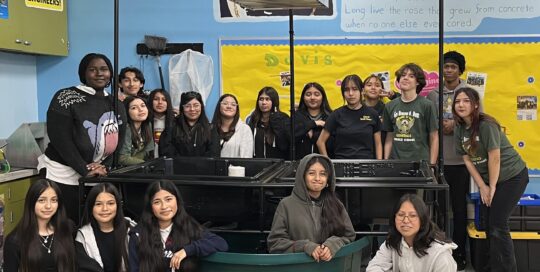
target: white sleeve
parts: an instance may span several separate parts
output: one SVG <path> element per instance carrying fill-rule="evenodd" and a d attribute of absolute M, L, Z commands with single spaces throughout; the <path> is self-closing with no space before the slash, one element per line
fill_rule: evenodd
<path fill-rule="evenodd" d="M 241 144 L 240 151 L 240 157 L 243 158 L 253 158 L 253 137 L 251 129 L 247 124 L 242 124 L 244 125 L 240 126 L 240 131 L 237 132 L 240 133 L 240 138 L 242 142 Z"/>
<path fill-rule="evenodd" d="M 457 265 L 454 259 L 453 258 L 450 250 L 445 250 L 445 251 L 438 255 L 436 259 L 433 264 L 433 269 L 429 272 L 453 272 L 457 271 Z"/>
<path fill-rule="evenodd" d="M 367 268 L 366 267 L 366 272 L 377 272 L 392 271 L 393 267 L 393 262 L 392 255 L 394 250 L 389 248 L 386 246 L 386 242 L 384 242 L 380 247 L 375 256 L 370 261 Z"/>

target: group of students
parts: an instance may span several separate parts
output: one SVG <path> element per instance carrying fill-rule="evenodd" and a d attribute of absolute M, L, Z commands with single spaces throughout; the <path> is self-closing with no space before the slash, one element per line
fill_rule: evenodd
<path fill-rule="evenodd" d="M 289 148 L 291 135 L 289 117 L 279 109 L 279 95 L 273 87 L 264 87 L 258 93 L 255 108 L 245 123 L 240 120 L 238 100 L 233 95 L 225 94 L 220 97 L 211 124 L 207 118 L 202 97 L 198 92 L 186 92 L 182 94 L 178 112 L 174 112 L 168 92 L 154 89 L 147 99 L 143 97 L 144 76 L 136 68 L 123 69 L 119 78 L 123 89 L 123 106 L 113 107 L 117 102 L 105 91 L 113 79 L 112 66 L 108 58 L 102 54 L 90 53 L 83 58 L 79 66 L 80 85 L 62 89 L 55 94 L 47 112 L 47 126 L 50 143 L 45 152 L 38 160 L 41 177 L 56 181 L 67 203 L 78 203 L 78 179 L 82 176 L 106 176 L 116 150 L 120 150 L 120 162 L 124 164 L 138 163 L 156 156 L 182 156 L 280 158 L 290 159 Z M 404 64 L 395 74 L 401 94 L 385 104 L 379 98 L 393 92 L 383 92 L 384 84 L 378 76 L 370 75 L 363 82 L 358 75 L 346 75 L 341 84 L 341 92 L 345 105 L 333 111 L 329 105 L 326 92 L 320 84 L 313 82 L 303 88 L 298 109 L 295 113 L 294 138 L 297 148 L 294 160 L 318 152 L 334 159 L 387 159 L 424 160 L 436 165 L 438 153 L 438 121 L 436 107 L 440 93 L 433 90 L 426 99 L 418 94 L 427 85 L 423 69 L 415 63 Z M 452 208 L 454 212 L 454 240 L 459 245 L 454 256 L 460 269 L 465 265 L 466 190 L 471 176 L 479 187 L 484 209 L 488 215 L 487 232 L 490 243 L 490 263 L 493 270 L 503 267 L 505 271 L 515 271 L 515 260 L 508 225 L 508 217 L 528 183 L 528 175 L 525 163 L 511 145 L 495 119 L 482 112 L 478 93 L 459 79 L 465 68 L 465 59 L 459 52 L 451 51 L 444 54 L 443 131 L 443 143 L 445 147 L 445 174 L 450 185 Z M 76 205 L 66 205 L 68 217 L 77 219 Z"/>
<path fill-rule="evenodd" d="M 26 195 L 23 217 L 16 227 L 6 238 L 4 249 L 4 260 L 3 271 L 9 272 L 28 271 L 57 271 L 62 272 L 85 271 L 103 272 L 134 271 L 197 271 L 199 257 L 206 256 L 218 251 L 226 251 L 228 246 L 225 240 L 205 229 L 185 211 L 180 195 L 175 185 L 169 181 L 156 181 L 148 186 L 145 197 L 144 207 L 140 220 L 137 224 L 124 216 L 121 195 L 115 186 L 109 183 L 101 183 L 94 186 L 88 193 L 81 226 L 77 231 L 74 222 L 67 217 L 65 207 L 73 204 L 65 202 L 63 193 L 54 181 L 40 179 L 31 185 Z"/>
<path fill-rule="evenodd" d="M 335 171 L 332 162 L 328 157 L 317 154 L 306 155 L 300 162 L 296 174 L 294 187 L 291 195 L 280 201 L 275 213 L 270 233 L 267 238 L 269 253 L 287 253 L 304 252 L 318 262 L 331 260 L 341 247 L 355 240 L 356 235 L 352 223 L 344 206 L 335 194 L 336 180 Z M 395 205 L 389 221 L 389 229 L 387 238 L 367 267 L 367 272 L 393 271 L 455 272 L 458 267 L 453 259 L 452 252 L 457 246 L 446 238 L 430 218 L 429 210 L 421 198 L 414 194 L 404 194 Z"/>
<path fill-rule="evenodd" d="M 144 207 L 138 224 L 124 216 L 121 196 L 117 188 L 109 183 L 98 183 L 89 191 L 80 228 L 75 231 L 75 223 L 68 218 L 65 211 L 66 204 L 63 193 L 54 181 L 40 179 L 31 185 L 26 195 L 23 218 L 12 232 L 7 236 L 4 249 L 4 272 L 27 271 L 165 271 L 198 271 L 199 258 L 221 251 L 228 251 L 228 244 L 224 239 L 206 229 L 187 213 L 177 187 L 170 181 L 155 181 L 148 186 L 144 200 Z M 356 235 L 347 211 L 335 194 L 336 178 L 332 161 L 327 157 L 316 153 L 306 156 L 300 161 L 292 193 L 279 203 L 267 240 L 269 253 L 287 253 L 304 252 L 318 262 L 331 260 L 341 247 L 355 240 Z M 430 219 L 428 208 L 417 195 L 405 194 L 396 205 L 391 220 L 387 241 L 368 265 L 367 271 L 387 271 L 393 267 L 395 271 L 455 271 L 456 266 L 451 252 L 456 246 L 446 239 Z"/>

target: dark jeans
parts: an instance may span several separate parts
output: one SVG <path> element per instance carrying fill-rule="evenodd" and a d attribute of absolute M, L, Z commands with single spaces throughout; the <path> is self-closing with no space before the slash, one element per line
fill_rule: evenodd
<path fill-rule="evenodd" d="M 526 168 L 517 175 L 507 180 L 498 183 L 495 194 L 489 207 L 481 205 L 482 212 L 485 216 L 485 223 L 489 249 L 489 271 L 517 272 L 516 259 L 515 259 L 513 242 L 511 238 L 508 223 L 510 215 L 513 211 L 523 193 L 529 181 L 528 169 Z"/>
<path fill-rule="evenodd" d="M 459 247 L 454 251 L 454 255 L 458 256 L 461 258 L 465 259 L 466 255 L 466 244 L 467 212 L 467 201 L 466 196 L 469 190 L 470 179 L 470 175 L 465 165 L 444 165 L 444 174 L 447 182 L 450 188 L 450 199 L 453 215 L 453 228 L 452 239 Z"/>

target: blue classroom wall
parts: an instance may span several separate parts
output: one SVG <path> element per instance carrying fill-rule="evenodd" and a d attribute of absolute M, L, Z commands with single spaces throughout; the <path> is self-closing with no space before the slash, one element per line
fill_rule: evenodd
<path fill-rule="evenodd" d="M 0 52 L 0 114 L 1 118 L 0 125 L 0 138 L 7 138 L 23 123 L 34 122 L 38 121 L 38 103 L 36 80 L 36 57 L 29 55 L 23 55 L 4 52 Z"/>
<path fill-rule="evenodd" d="M 285 17 L 280 21 L 248 22 L 218 22 L 214 16 L 214 0 L 194 1 L 162 0 L 145 1 L 141 0 L 119 0 L 120 6 L 119 22 L 120 34 L 119 67 L 134 66 L 142 69 L 146 78 L 146 89 L 152 89 L 159 86 L 159 78 L 155 61 L 152 57 L 141 57 L 136 54 L 135 45 L 142 42 L 145 34 L 167 37 L 169 42 L 178 43 L 204 43 L 205 54 L 211 56 L 214 62 L 214 84 L 207 103 L 207 113 L 210 117 L 220 94 L 219 85 L 219 39 L 224 37 L 229 38 L 277 37 L 288 38 L 289 23 Z M 44 121 L 48 105 L 54 93 L 61 88 L 79 84 L 77 70 L 80 59 L 88 52 L 101 52 L 113 59 L 113 0 L 96 0 L 92 1 L 67 1 L 70 49 L 68 57 L 36 56 L 36 75 L 37 90 L 33 89 L 37 94 L 37 101 L 30 99 L 37 107 L 38 120 Z M 307 20 L 295 17 L 294 28 L 296 37 L 390 36 L 433 35 L 437 32 L 410 32 L 398 31 L 376 32 L 347 32 L 342 29 L 342 12 L 345 12 L 341 1 L 351 2 L 351 0 L 335 0 L 335 15 L 332 19 L 320 20 Z M 540 16 L 531 18 L 509 19 L 485 18 L 474 31 L 452 31 L 450 35 L 471 34 L 487 35 L 494 34 L 523 34 L 540 35 Z M 540 178 L 532 178 L 527 191 L 531 193 L 540 193 Z M 168 56 L 163 56 L 161 62 L 165 73 L 164 77 L 168 88 Z M 0 76 L 0 86 L 6 86 L 5 81 Z M 260 85 L 264 86 L 265 82 L 261 80 Z M 0 54 L 0 61 L 5 57 Z M 0 109 L 0 113 L 6 109 Z"/>

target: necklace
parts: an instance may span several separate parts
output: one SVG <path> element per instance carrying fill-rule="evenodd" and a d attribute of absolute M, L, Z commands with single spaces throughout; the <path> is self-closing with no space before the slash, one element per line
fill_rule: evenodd
<path fill-rule="evenodd" d="M 48 240 L 50 236 L 50 233 L 49 235 L 41 237 L 42 239 L 43 237 L 43 243 L 46 244 L 47 244 Z"/>
<path fill-rule="evenodd" d="M 54 238 L 54 233 L 49 236 L 44 237 L 42 242 L 40 238 L 40 242 L 41 244 L 46 250 L 47 248 L 47 253 L 50 254 L 51 252 L 51 248 L 53 244 Z M 50 243 L 47 247 L 48 238 L 50 237 L 51 239 Z"/>

